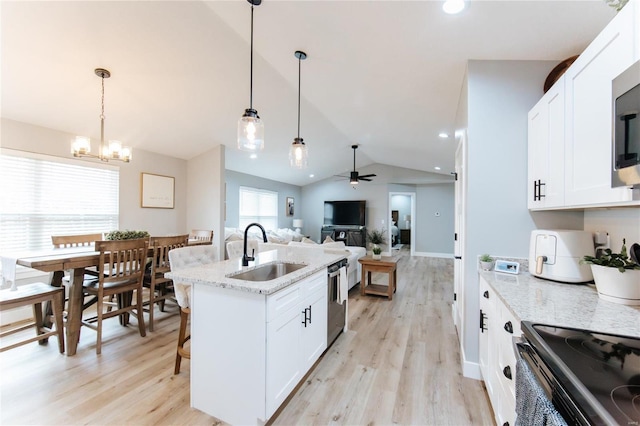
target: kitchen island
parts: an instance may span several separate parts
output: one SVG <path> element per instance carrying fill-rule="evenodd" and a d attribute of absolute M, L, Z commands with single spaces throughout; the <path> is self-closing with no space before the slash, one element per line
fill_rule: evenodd
<path fill-rule="evenodd" d="M 230 424 L 264 424 L 275 412 L 306 374 L 327 347 L 327 266 L 347 257 L 347 252 L 334 250 L 314 251 L 298 250 L 294 247 L 284 246 L 276 250 L 262 252 L 256 255 L 256 260 L 243 267 L 240 258 L 172 272 L 166 275 L 174 280 L 192 284 L 191 311 L 191 406 Z M 257 270 L 263 266 L 278 263 L 296 264 L 303 267 L 280 277 L 266 281 L 254 281 L 232 278 L 237 274 Z"/>

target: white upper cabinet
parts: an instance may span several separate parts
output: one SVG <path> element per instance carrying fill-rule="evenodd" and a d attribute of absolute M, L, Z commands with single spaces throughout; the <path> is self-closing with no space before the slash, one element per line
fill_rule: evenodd
<path fill-rule="evenodd" d="M 584 207 L 598 207 L 640 204 L 639 200 L 633 202 L 633 191 L 628 187 L 611 188 L 612 152 L 612 80 L 640 58 L 640 5 L 636 2 L 629 2 L 585 50 L 529 113 L 529 142 L 528 209 L 550 209 Z"/>
<path fill-rule="evenodd" d="M 611 188 L 612 80 L 632 64 L 636 59 L 635 27 L 633 9 L 634 4 L 630 2 L 611 22 L 587 48 L 565 73 L 566 99 L 566 204 L 570 205 L 593 204 L 630 201 L 632 193 L 628 187 Z"/>
<path fill-rule="evenodd" d="M 565 125 L 564 116 L 565 104 L 564 79 L 562 76 L 529 113 L 528 142 L 528 209 L 536 209 L 564 206 L 564 149 Z"/>

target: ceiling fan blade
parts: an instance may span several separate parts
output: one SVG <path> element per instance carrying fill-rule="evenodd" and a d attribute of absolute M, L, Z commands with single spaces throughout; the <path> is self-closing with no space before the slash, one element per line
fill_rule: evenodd
<path fill-rule="evenodd" d="M 361 180 L 363 178 L 367 178 L 376 177 L 376 174 L 366 174 L 368 175 L 364 175 L 360 176 Z"/>
<path fill-rule="evenodd" d="M 366 181 L 370 182 L 373 180 L 369 178 L 359 177 L 358 181 L 359 180 L 362 181 Z"/>

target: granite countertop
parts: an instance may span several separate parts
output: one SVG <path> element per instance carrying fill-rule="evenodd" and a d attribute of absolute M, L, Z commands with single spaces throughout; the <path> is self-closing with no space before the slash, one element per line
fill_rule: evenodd
<path fill-rule="evenodd" d="M 480 271 L 480 276 L 486 280 L 515 317 L 522 321 L 529 321 L 546 324 L 585 329 L 628 336 L 640 337 L 640 307 L 633 307 L 605 301 L 600 299 L 594 284 L 566 284 L 545 280 L 532 276 L 528 272 L 512 275 L 490 271 Z"/>
<path fill-rule="evenodd" d="M 294 247 L 284 246 L 280 249 L 266 251 L 256 254 L 256 260 L 249 262 L 249 266 L 241 266 L 242 259 L 233 259 L 195 267 L 182 269 L 166 273 L 165 277 L 181 282 L 197 285 L 208 285 L 242 291 L 264 294 L 271 294 L 315 273 L 340 260 L 346 258 L 349 252 L 332 250 L 298 250 Z M 307 266 L 278 278 L 268 281 L 249 281 L 231 278 L 228 276 L 241 272 L 249 271 L 259 266 L 279 262 L 285 262 L 308 265 Z"/>

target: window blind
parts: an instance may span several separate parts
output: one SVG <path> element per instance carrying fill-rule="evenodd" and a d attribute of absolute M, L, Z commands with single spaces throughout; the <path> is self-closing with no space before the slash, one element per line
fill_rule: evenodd
<path fill-rule="evenodd" d="M 273 230 L 277 229 L 278 223 L 278 193 L 271 191 L 241 186 L 239 189 L 239 227 L 244 228 L 252 222 L 258 222 L 267 230 Z"/>
<path fill-rule="evenodd" d="M 51 248 L 51 236 L 107 232 L 118 228 L 119 215 L 119 171 L 117 167 L 65 159 L 4 149 L 0 154 L 0 253 L 10 253 L 25 250 L 35 250 Z"/>

